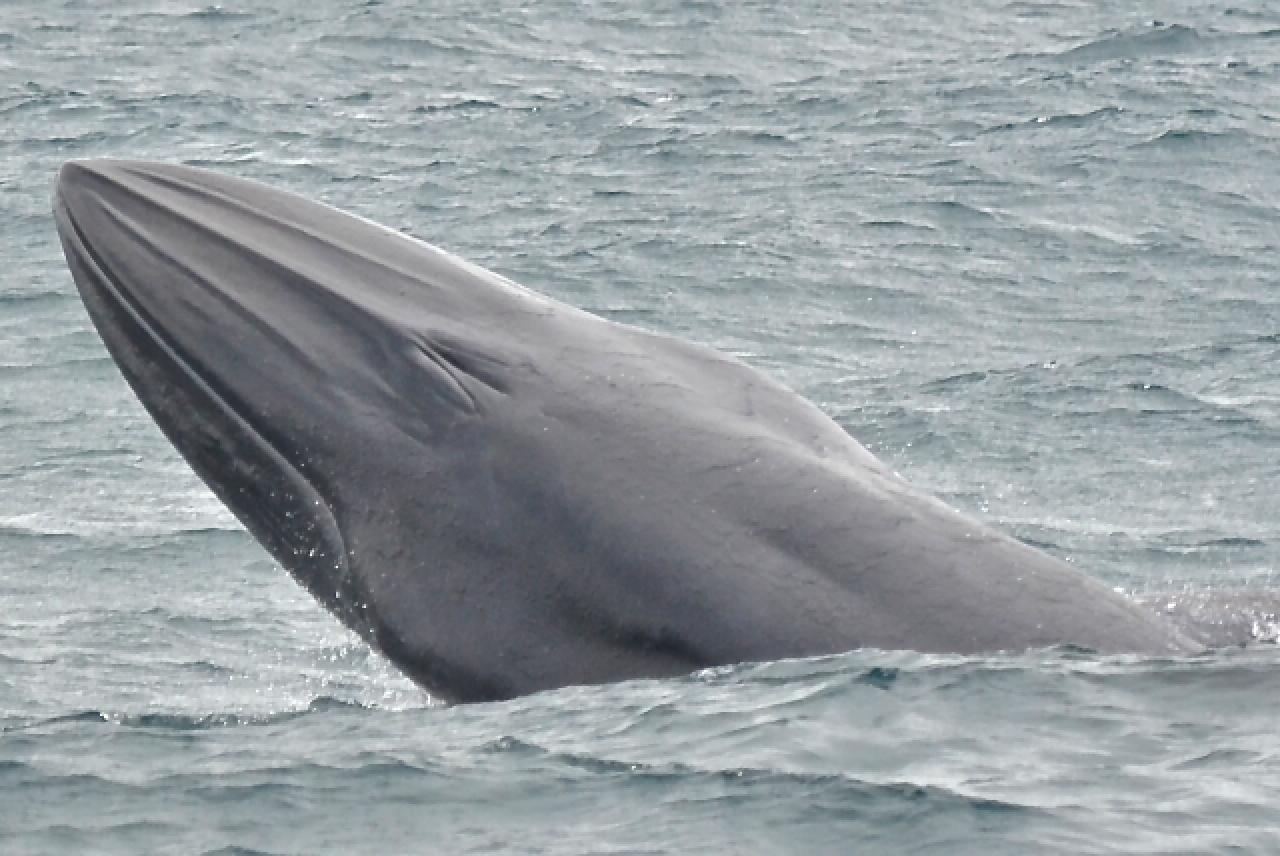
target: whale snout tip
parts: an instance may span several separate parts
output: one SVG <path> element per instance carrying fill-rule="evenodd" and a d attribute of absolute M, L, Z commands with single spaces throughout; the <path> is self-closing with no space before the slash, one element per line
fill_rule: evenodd
<path fill-rule="evenodd" d="M 55 183 L 55 194 L 64 195 L 66 191 L 75 189 L 81 186 L 94 175 L 101 175 L 107 162 L 101 159 L 74 159 L 64 162 L 57 172 Z"/>
<path fill-rule="evenodd" d="M 91 158 L 87 159 L 72 159 L 64 162 L 57 172 L 54 184 L 54 199 L 55 209 L 60 206 L 72 206 L 87 193 L 101 193 L 107 186 L 125 183 L 128 177 L 129 161 L 106 158 Z"/>
<path fill-rule="evenodd" d="M 55 179 L 53 197 L 53 205 L 55 212 L 62 210 L 73 212 L 77 202 L 82 199 L 82 195 L 94 177 L 102 175 L 104 161 L 97 159 L 74 159 L 64 162 L 59 169 Z"/>
<path fill-rule="evenodd" d="M 68 183 L 73 184 L 91 176 L 105 177 L 123 171 L 131 162 L 127 160 L 111 158 L 74 158 L 64 162 L 58 171 L 56 182 L 59 187 Z"/>
<path fill-rule="evenodd" d="M 72 159 L 64 162 L 58 171 L 55 184 L 60 187 L 72 183 L 81 177 L 86 172 L 91 171 L 97 159 Z"/>

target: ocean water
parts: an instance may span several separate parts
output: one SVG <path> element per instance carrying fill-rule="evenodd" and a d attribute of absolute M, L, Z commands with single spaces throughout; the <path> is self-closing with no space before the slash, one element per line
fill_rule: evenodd
<path fill-rule="evenodd" d="M 0 2 L 0 231 L 7 247 L 0 285 L 0 854 L 625 853 L 1280 853 L 1280 654 L 1274 644 L 1280 535 L 1280 11 L 1270 2 L 795 2 L 543 3 L 506 9 L 462 0 L 240 4 Z M 281 185 L 410 232 L 546 293 L 605 316 L 712 344 L 742 357 L 803 393 L 912 482 L 1162 608 L 1243 627 L 1260 642 L 1169 661 L 1062 650 L 978 659 L 877 651 L 715 670 L 679 679 L 566 689 L 499 704 L 447 706 L 434 701 L 332 620 L 259 549 L 169 447 L 118 375 L 78 301 L 48 213 L 53 174 L 66 158 L 113 155 L 183 161 Z"/>

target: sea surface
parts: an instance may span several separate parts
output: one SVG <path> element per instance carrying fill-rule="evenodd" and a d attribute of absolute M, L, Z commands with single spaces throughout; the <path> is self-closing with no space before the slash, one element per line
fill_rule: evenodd
<path fill-rule="evenodd" d="M 1274 640 L 1280 560 L 1280 8 L 1274 2 L 757 2 L 535 3 L 292 0 L 276 3 L 0 1 L 0 854 L 82 854 L 1280 853 L 1280 654 Z M 498 704 L 447 706 L 430 698 L 333 620 L 258 547 L 169 447 L 120 377 L 79 303 L 49 216 L 53 176 L 64 159 L 109 155 L 182 161 L 274 183 L 407 231 L 557 298 L 613 319 L 711 344 L 739 356 L 803 393 L 911 482 L 1153 604 L 1245 627 L 1258 642 L 1174 660 L 1100 656 L 1068 649 L 979 658 L 876 651 L 714 670 L 679 679 L 572 688 Z"/>

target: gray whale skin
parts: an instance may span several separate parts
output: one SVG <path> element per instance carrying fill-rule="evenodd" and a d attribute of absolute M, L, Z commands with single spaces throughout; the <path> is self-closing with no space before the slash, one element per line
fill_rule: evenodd
<path fill-rule="evenodd" d="M 58 175 L 53 210 L 67 261 L 90 316 L 132 389 L 184 458 L 266 549 L 328 609 L 432 694 L 457 702 L 502 699 L 560 686 L 682 674 L 714 665 L 828 654 L 862 647 L 976 654 L 1069 644 L 1106 653 L 1182 654 L 1196 647 L 1171 624 L 1068 565 L 970 519 L 903 482 L 818 409 L 747 365 L 709 348 L 607 321 L 537 294 L 423 242 L 287 192 L 199 168 L 138 161 L 68 161 Z"/>

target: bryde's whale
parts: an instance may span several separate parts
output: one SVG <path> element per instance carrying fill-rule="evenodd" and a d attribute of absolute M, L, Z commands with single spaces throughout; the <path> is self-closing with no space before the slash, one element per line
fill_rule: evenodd
<path fill-rule="evenodd" d="M 271 554 L 326 607 L 430 692 L 455 700 L 501 699 L 559 686 L 686 673 L 706 666 L 840 652 L 861 647 L 975 654 L 1067 644 L 1105 652 L 1181 653 L 1195 647 L 1176 627 L 1065 563 L 980 524 L 905 483 L 814 406 L 744 363 L 705 347 L 608 321 L 552 300 L 418 240 L 281 190 L 201 169 L 145 161 L 69 161 L 59 174 L 53 207 L 66 258 L 92 320 L 137 396 L 187 461 Z"/>

